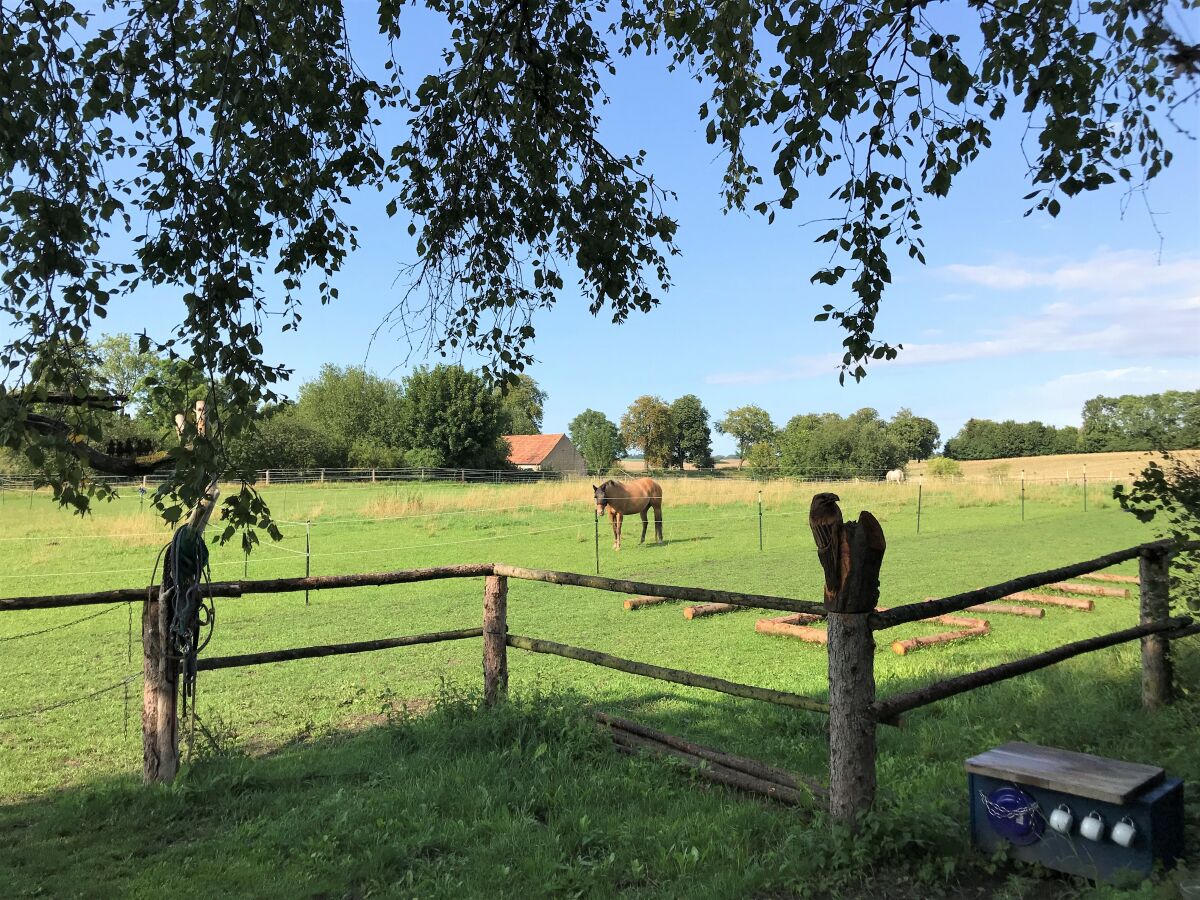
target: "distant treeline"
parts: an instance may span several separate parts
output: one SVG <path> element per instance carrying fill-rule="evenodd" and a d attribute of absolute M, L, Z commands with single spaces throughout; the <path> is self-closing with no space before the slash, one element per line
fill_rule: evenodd
<path fill-rule="evenodd" d="M 1056 427 L 1037 422 L 996 421 L 971 418 L 954 437 L 946 441 L 944 455 L 951 459 L 974 460 L 1073 453 L 1183 449 L 1200 447 L 1200 391 L 1169 391 L 1158 394 L 1094 398 L 1084 403 L 1081 426 Z"/>
<path fill-rule="evenodd" d="M 270 469 L 441 467 L 481 469 L 506 469 L 509 449 L 502 435 L 540 433 L 546 394 L 528 374 L 502 389 L 457 364 L 418 368 L 400 381 L 374 375 L 363 368 L 325 365 L 316 378 L 300 385 L 296 401 L 267 405 L 255 411 L 256 430 L 223 447 L 228 474 L 237 476 Z M 586 409 L 569 423 L 570 437 L 593 471 L 609 471 L 627 452 L 638 452 L 652 470 L 713 467 L 712 430 L 736 440 L 740 465 L 756 472 L 837 477 L 876 474 L 933 456 L 942 441 L 937 423 L 902 408 L 889 421 L 868 407 L 846 416 L 833 413 L 801 413 L 779 428 L 765 409 L 754 404 L 733 408 L 714 420 L 697 395 L 687 394 L 671 402 L 650 394 L 636 398 L 616 423 L 598 410 Z M 1146 396 L 1095 397 L 1083 406 L 1081 427 L 1058 428 L 1041 423 L 972 419 L 944 445 L 945 458 L 971 460 L 1086 452 L 1200 448 L 1200 391 L 1170 391 Z M 176 445 L 174 415 L 206 397 L 219 425 L 219 392 L 186 363 L 140 351 L 130 335 L 112 335 L 87 348 L 98 380 L 129 400 L 121 411 L 94 411 L 60 407 L 45 413 L 93 419 L 67 423 L 111 451 L 130 454 Z M 0 449 L 0 470 L 25 471 L 36 463 Z"/>

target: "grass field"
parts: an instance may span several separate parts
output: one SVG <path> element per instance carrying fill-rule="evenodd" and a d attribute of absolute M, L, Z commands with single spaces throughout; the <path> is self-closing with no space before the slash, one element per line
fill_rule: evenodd
<path fill-rule="evenodd" d="M 1200 702 L 1192 692 L 1159 716 L 1140 711 L 1136 644 L 1104 651 L 913 713 L 907 728 L 880 731 L 881 816 L 867 836 L 853 841 L 811 813 L 769 805 L 692 781 L 663 762 L 617 757 L 585 722 L 582 706 L 606 708 L 675 733 L 824 778 L 827 753 L 823 719 L 549 657 L 509 652 L 513 704 L 503 711 L 478 711 L 482 655 L 479 640 L 201 674 L 198 713 L 220 748 L 198 739 L 195 757 L 173 788 L 140 788 L 139 682 L 99 697 L 32 716 L 21 712 L 82 696 L 140 670 L 140 649 L 128 642 L 139 611 L 116 607 L 4 614 L 0 626 L 0 896 L 212 896 L 215 892 L 272 896 L 789 896 L 794 894 L 1084 896 L 1089 886 L 971 856 L 966 844 L 963 758 L 1013 738 L 1158 764 L 1188 779 L 1188 842 L 1200 843 Z M 587 485 L 352 485 L 273 488 L 267 495 L 287 537 L 245 559 L 232 547 L 214 550 L 215 579 L 303 575 L 306 529 L 314 575 L 490 560 L 584 572 L 594 571 L 593 514 Z M 1095 488 L 1084 513 L 1079 486 L 1028 488 L 1024 522 L 1011 485 L 924 486 L 920 534 L 916 533 L 916 485 L 835 485 L 848 516 L 869 507 L 889 536 L 881 603 L 894 604 L 975 587 L 1137 543 L 1152 534 Z M 822 582 L 804 517 L 814 486 L 772 482 L 763 489 L 763 551 L 759 550 L 757 488 L 752 483 L 691 481 L 666 484 L 665 546 L 638 546 L 632 522 L 619 556 L 602 529 L 599 565 L 604 575 L 816 599 Z M 618 594 L 512 581 L 508 616 L 512 631 L 820 698 L 826 692 L 823 649 L 755 634 L 752 610 L 685 623 L 676 604 L 625 613 Z M 0 597 L 149 583 L 156 553 L 167 536 L 133 493 L 81 521 L 55 509 L 44 495 L 0 494 Z M 481 579 L 355 590 L 219 601 L 212 655 L 478 626 L 482 610 Z M 896 657 L 885 642 L 938 629 L 916 624 L 882 634 L 875 665 L 880 696 L 1136 622 L 1136 600 L 1099 600 L 1095 613 L 1050 610 L 1043 621 L 993 617 L 991 636 Z M 1177 678 L 1186 689 L 1200 677 L 1200 651 L 1195 640 L 1177 647 Z M 1130 896 L 1171 896 L 1187 868 L 1124 892 Z"/>

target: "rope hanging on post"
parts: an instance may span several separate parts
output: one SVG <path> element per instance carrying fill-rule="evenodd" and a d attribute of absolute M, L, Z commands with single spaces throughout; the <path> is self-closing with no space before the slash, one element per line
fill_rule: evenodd
<path fill-rule="evenodd" d="M 215 626 L 215 605 L 211 588 L 211 573 L 208 548 L 204 541 L 203 533 L 220 492 L 215 478 L 194 509 L 189 521 L 176 530 L 164 551 L 162 583 L 158 594 L 165 635 L 165 665 L 172 667 L 180 678 L 184 718 L 191 712 L 191 733 L 194 737 L 197 655 L 210 642 Z"/>

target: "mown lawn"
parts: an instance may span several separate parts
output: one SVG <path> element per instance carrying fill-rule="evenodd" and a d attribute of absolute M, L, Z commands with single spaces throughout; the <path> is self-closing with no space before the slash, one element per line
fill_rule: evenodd
<path fill-rule="evenodd" d="M 201 674 L 198 714 L 221 748 L 202 740 L 177 787 L 144 791 L 140 787 L 139 683 L 132 683 L 127 717 L 122 690 L 38 715 L 0 719 L 0 895 L 148 895 L 164 884 L 180 895 L 400 896 L 555 895 L 737 896 L 842 893 L 895 897 L 949 891 L 1063 896 L 1083 886 L 979 860 L 966 847 L 965 757 L 1014 738 L 1162 765 L 1189 780 L 1189 840 L 1200 841 L 1200 701 L 1186 690 L 1200 675 L 1198 642 L 1179 644 L 1176 662 L 1184 699 L 1155 717 L 1140 711 L 1136 644 L 1108 650 L 913 713 L 906 728 L 880 730 L 881 823 L 866 838 L 849 842 L 816 817 L 701 785 L 662 762 L 618 757 L 586 723 L 585 705 L 616 711 L 657 727 L 824 778 L 827 752 L 822 718 L 552 658 L 509 651 L 513 703 L 502 713 L 474 710 L 481 685 L 481 642 L 471 641 Z M 520 487 L 272 488 L 277 515 L 297 523 L 310 519 L 315 574 L 489 560 L 587 572 L 595 569 L 590 499 Z M 889 537 L 881 602 L 894 604 L 975 587 L 1130 545 L 1151 535 L 1095 492 L 1083 514 L 1077 489 L 1032 491 L 1023 523 L 1011 489 L 924 490 L 921 533 L 915 533 L 915 486 L 838 485 L 848 515 L 865 506 L 880 516 Z M 508 606 L 512 631 L 823 698 L 826 662 L 821 648 L 755 634 L 752 610 L 687 622 L 674 604 L 625 613 L 616 594 L 512 581 Z M 601 572 L 662 582 L 816 598 L 821 579 L 804 516 L 813 487 L 765 489 L 764 550 L 759 552 L 756 492 L 747 484 L 739 497 L 689 486 L 667 494 L 666 545 L 638 547 L 631 522 L 619 556 L 602 533 Z M 481 579 L 348 591 L 221 600 L 210 655 L 478 626 Z M 147 583 L 160 539 L 134 494 L 82 524 L 35 496 L 0 498 L 0 538 L 37 538 L 0 541 L 0 594 L 8 596 Z M 46 634 L 16 637 L 100 612 L 84 608 L 0 616 L 0 718 L 82 695 L 140 670 L 140 653 L 130 655 L 125 608 Z M 990 636 L 895 657 L 885 642 L 938 629 L 916 624 L 881 634 L 875 667 L 881 695 L 1136 622 L 1136 600 L 1098 599 L 1095 613 L 1053 610 L 1042 621 L 993 616 Z M 250 558 L 250 578 L 303 573 L 305 526 L 287 526 L 288 540 Z M 242 576 L 240 551 L 217 549 L 215 578 Z M 1172 890 L 1178 874 L 1132 890 L 1147 896 Z"/>

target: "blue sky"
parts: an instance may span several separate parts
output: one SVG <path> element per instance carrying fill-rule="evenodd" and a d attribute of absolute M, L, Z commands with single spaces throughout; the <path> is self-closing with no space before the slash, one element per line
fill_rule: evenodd
<path fill-rule="evenodd" d="M 634 398 L 648 392 L 668 399 L 695 392 L 714 416 L 747 402 L 764 406 L 781 426 L 795 413 L 875 408 L 888 417 L 903 405 L 936 420 L 948 438 L 970 417 L 1037 419 L 1054 424 L 1078 424 L 1081 403 L 1092 395 L 1200 388 L 1200 154 L 1195 140 L 1172 136 L 1175 162 L 1143 199 L 1126 197 L 1120 188 L 1070 200 L 1057 219 L 1022 216 L 1028 191 L 1016 117 L 997 132 L 995 146 L 958 180 L 949 199 L 923 204 L 927 266 L 898 259 L 876 333 L 907 348 L 895 363 L 872 365 L 866 381 L 839 386 L 835 370 L 842 334 L 836 326 L 811 321 L 823 303 L 846 304 L 848 290 L 809 285 L 809 275 L 826 262 L 828 250 L 811 242 L 825 227 L 801 223 L 828 213 L 826 185 L 804 185 L 798 206 L 769 225 L 758 214 L 723 214 L 719 191 L 724 162 L 705 141 L 697 109 L 705 90 L 681 73 L 667 74 L 665 60 L 638 58 L 621 62 L 619 75 L 607 83 L 611 103 L 603 111 L 605 140 L 615 152 L 648 151 L 648 166 L 678 198 L 669 211 L 678 219 L 681 254 L 672 261 L 674 286 L 658 309 L 617 326 L 591 315 L 570 282 L 557 308 L 537 319 L 532 374 L 548 393 L 544 430 L 561 432 L 584 407 L 599 409 L 615 421 Z M 372 332 L 401 295 L 400 266 L 416 256 L 403 219 L 388 220 L 382 209 L 389 196 L 371 191 L 357 196 L 345 217 L 360 227 L 363 246 L 337 281 L 342 299 L 329 308 L 308 307 L 299 334 L 268 334 L 267 356 L 294 368 L 293 386 L 314 375 L 323 363 L 362 364 L 396 378 L 428 358 L 411 354 L 402 337 L 384 335 L 366 355 Z M 428 19 L 413 14 L 400 59 L 411 83 L 433 63 L 440 30 Z M 110 315 L 111 330 L 165 329 L 170 305 L 138 302 Z M 367 4 L 351 4 L 359 60 L 368 71 L 380 71 L 382 61 Z M 732 451 L 731 441 L 717 436 L 716 451 Z M 1200 133 L 1194 106 L 1184 122 Z M 385 147 L 399 132 L 385 128 L 380 139 Z"/>

